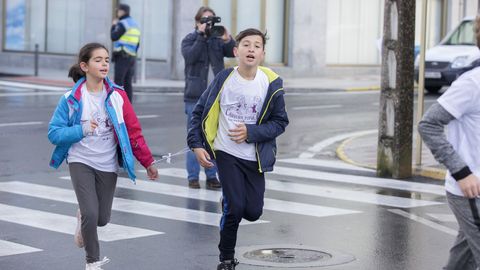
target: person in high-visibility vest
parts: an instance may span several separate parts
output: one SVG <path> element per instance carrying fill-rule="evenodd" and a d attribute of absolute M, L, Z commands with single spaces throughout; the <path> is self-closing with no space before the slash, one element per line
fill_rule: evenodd
<path fill-rule="evenodd" d="M 133 102 L 132 80 L 135 73 L 135 68 L 137 53 L 139 46 L 141 33 L 137 23 L 130 16 L 130 7 L 125 4 L 120 4 L 117 9 L 117 18 L 113 20 L 113 24 L 111 30 L 111 39 L 113 42 L 113 62 L 115 62 L 114 69 L 114 82 L 119 85 L 124 87 L 125 90 L 130 101 Z"/>

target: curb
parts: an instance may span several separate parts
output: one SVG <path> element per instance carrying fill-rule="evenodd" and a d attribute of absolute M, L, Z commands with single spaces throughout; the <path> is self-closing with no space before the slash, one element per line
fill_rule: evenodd
<path fill-rule="evenodd" d="M 366 87 L 358 87 L 346 88 L 345 91 L 350 92 L 354 92 L 371 91 L 377 91 L 381 90 L 381 87 L 379 86 L 368 86 Z"/>
<path fill-rule="evenodd" d="M 287 93 L 317 93 L 340 92 L 359 92 L 376 91 L 381 90 L 379 86 L 364 87 L 344 88 L 318 88 L 294 87 L 290 87 L 286 86 Z M 65 91 L 72 86 L 64 86 L 41 83 L 25 82 L 16 80 L 4 79 L 0 79 L 0 85 L 6 86 L 10 86 L 20 88 L 34 88 L 42 90 L 57 91 Z M 185 87 L 171 86 L 142 86 L 133 84 L 134 91 L 149 93 L 183 93 Z"/>
<path fill-rule="evenodd" d="M 365 168 L 372 169 L 376 170 L 376 165 L 372 164 L 368 164 L 359 162 L 352 159 L 347 155 L 345 151 L 345 147 L 355 139 L 362 136 L 355 136 L 349 138 L 345 140 L 337 147 L 336 152 L 337 157 L 343 161 L 352 165 Z M 445 180 L 446 169 L 441 169 L 429 167 L 422 167 L 414 166 L 412 169 L 412 173 L 413 175 L 426 177 L 437 180 Z"/>

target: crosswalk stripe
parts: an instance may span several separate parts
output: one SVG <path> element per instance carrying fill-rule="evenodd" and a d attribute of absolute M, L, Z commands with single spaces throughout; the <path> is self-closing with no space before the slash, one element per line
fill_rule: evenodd
<path fill-rule="evenodd" d="M 133 186 L 130 180 L 126 178 L 118 178 L 117 187 L 156 193 L 174 196 L 178 197 L 195 199 L 214 202 L 219 202 L 222 193 L 220 191 L 206 190 L 204 189 L 194 190 L 181 186 L 155 182 L 138 180 L 137 185 Z M 287 213 L 296 214 L 319 217 L 323 217 L 327 216 L 360 213 L 359 211 L 330 207 L 280 200 L 265 198 L 264 201 L 264 209 L 269 210 Z"/>
<path fill-rule="evenodd" d="M 277 160 L 280 162 L 293 164 L 304 165 L 314 166 L 321 167 L 326 167 L 338 169 L 346 169 L 360 171 L 364 171 L 373 172 L 374 170 L 366 168 L 351 165 L 347 163 L 333 160 L 324 160 L 309 158 L 291 158 L 289 159 L 283 159 Z"/>
<path fill-rule="evenodd" d="M 405 217 L 418 222 L 432 228 L 450 235 L 455 236 L 459 233 L 457 231 L 445 226 L 441 225 L 429 220 L 414 214 L 408 213 L 402 210 L 398 209 L 389 209 L 388 211 L 395 214 Z"/>
<path fill-rule="evenodd" d="M 57 232 L 74 235 L 77 220 L 76 217 L 63 215 L 37 210 L 30 209 L 2 204 L 0 204 L 0 220 L 8 222 L 42 229 Z M 108 242 L 113 241 L 163 234 L 164 233 L 155 231 L 114 224 L 110 224 L 106 226 L 98 228 L 98 234 L 99 240 Z M 17 187 L 9 186 L 15 188 Z"/>
<path fill-rule="evenodd" d="M 455 216 L 452 214 L 443 214 L 431 213 L 427 213 L 427 215 L 441 222 L 457 222 Z"/>
<path fill-rule="evenodd" d="M 378 187 L 416 192 L 428 193 L 445 196 L 445 192 L 444 187 L 439 185 L 412 182 L 383 178 L 360 176 L 345 174 L 332 173 L 310 170 L 292 168 L 277 166 L 271 174 L 282 176 L 297 177 L 306 178 L 314 180 L 326 181 L 330 181 L 342 183 L 346 183 Z"/>
<path fill-rule="evenodd" d="M 42 251 L 42 249 L 40 249 L 20 244 L 3 240 L 0 240 L 0 257 L 5 256 L 22 254 L 36 252 Z"/>
<path fill-rule="evenodd" d="M 398 197 L 359 191 L 353 191 L 329 187 L 288 182 L 274 180 L 267 177 L 266 186 L 267 190 L 271 190 L 304 195 L 308 195 L 327 198 L 380 205 L 404 208 L 409 208 L 422 206 L 437 205 L 442 203 L 430 201 Z M 187 175 L 185 169 L 173 168 L 167 168 L 165 169 L 160 169 L 158 174 L 178 178 L 186 179 Z M 200 179 L 204 179 L 203 175 Z"/>
<path fill-rule="evenodd" d="M 183 221 L 214 226 L 218 226 L 221 216 L 220 214 L 164 205 L 120 198 L 116 197 L 113 202 L 112 210 L 160 218 Z M 0 191 L 24 195 L 34 197 L 71 203 L 77 203 L 75 195 L 72 190 L 23 182 L 13 181 L 0 183 Z M 241 225 L 264 223 L 269 222 L 264 220 L 259 220 L 255 222 L 242 222 Z"/>

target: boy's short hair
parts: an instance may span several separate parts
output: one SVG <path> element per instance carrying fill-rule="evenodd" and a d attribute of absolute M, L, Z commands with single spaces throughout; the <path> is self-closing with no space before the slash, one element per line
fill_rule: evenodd
<path fill-rule="evenodd" d="M 480 15 L 477 15 L 475 21 L 474 31 L 475 33 L 476 43 L 477 47 L 479 47 L 480 49 Z"/>
<path fill-rule="evenodd" d="M 234 45 L 238 47 L 242 39 L 248 36 L 258 35 L 259 36 L 262 38 L 263 46 L 264 49 L 265 47 L 267 38 L 266 35 L 267 34 L 266 32 L 264 33 L 257 29 L 253 28 L 249 28 L 247 29 L 246 29 L 237 34 L 236 38 L 235 36 L 236 45 Z"/>

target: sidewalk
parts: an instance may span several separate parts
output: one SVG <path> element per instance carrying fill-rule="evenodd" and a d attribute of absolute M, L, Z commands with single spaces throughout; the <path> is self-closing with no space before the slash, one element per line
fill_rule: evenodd
<path fill-rule="evenodd" d="M 373 133 L 367 135 L 352 137 L 342 142 L 338 147 L 336 151 L 339 158 L 348 163 L 358 166 L 367 168 L 376 169 L 377 155 L 378 133 Z M 415 166 L 415 140 L 414 138 L 413 147 L 413 153 L 412 157 L 413 167 L 413 174 L 440 180 L 444 180 L 446 170 L 444 166 L 439 164 L 434 158 L 429 149 L 422 143 L 422 163 L 420 167 Z M 414 137 L 416 137 L 414 132 Z"/>
<path fill-rule="evenodd" d="M 380 88 L 380 74 L 372 74 L 345 75 L 340 72 L 339 73 L 312 78 L 284 78 L 284 87 L 288 93 L 322 92 L 341 91 L 378 91 Z M 337 150 L 337 156 L 344 161 L 360 167 L 375 168 L 376 164 L 377 134 L 373 134 L 349 138 L 340 145 Z M 0 85 L 30 88 L 37 86 L 47 90 L 60 91 L 64 91 L 73 85 L 73 82 L 67 78 L 67 72 L 61 72 L 57 70 L 49 70 L 41 69 L 38 77 L 26 75 L 21 76 L 17 76 L 1 74 L 0 69 Z M 182 93 L 184 88 L 184 80 L 147 79 L 144 85 L 137 81 L 134 85 L 134 91 L 147 92 L 175 92 Z M 423 146 L 422 166 L 414 169 L 414 174 L 441 180 L 444 180 L 445 169 L 436 162 L 428 149 Z M 23 73 L 17 71 L 17 74 L 30 74 L 23 70 Z"/>
<path fill-rule="evenodd" d="M 357 91 L 380 90 L 380 74 L 364 74 L 362 75 L 326 75 L 321 77 L 307 78 L 284 78 L 284 86 L 287 92 L 317 92 L 340 91 Z M 35 85 L 58 87 L 68 88 L 73 86 L 73 82 L 67 77 L 67 71 L 63 71 L 43 69 L 39 70 L 39 76 L 27 75 L 33 73 L 29 70 L 15 67 L 11 73 L 16 74 L 24 74 L 19 76 L 15 75 L 2 74 L 2 70 L 0 70 L 0 82 L 12 82 L 16 84 L 16 87 L 26 87 L 30 88 Z M 143 84 L 138 80 L 133 85 L 134 91 L 149 92 L 183 92 L 185 82 L 182 80 L 156 79 L 148 78 Z"/>

